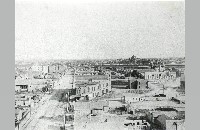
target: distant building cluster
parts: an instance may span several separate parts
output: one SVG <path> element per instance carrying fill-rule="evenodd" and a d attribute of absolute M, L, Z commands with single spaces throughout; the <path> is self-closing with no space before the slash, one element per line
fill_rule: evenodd
<path fill-rule="evenodd" d="M 15 110 L 16 124 L 18 124 L 32 115 L 35 109 L 37 112 L 37 107 L 41 107 L 41 103 L 45 101 L 45 97 L 59 91 L 58 97 L 60 102 L 64 102 L 66 105 L 64 120 L 64 126 L 66 129 L 70 126 L 78 130 L 89 129 L 96 129 L 100 126 L 105 129 L 109 129 L 111 125 L 115 130 L 119 129 L 130 130 L 185 130 L 185 91 L 184 58 L 154 59 L 156 58 L 146 59 L 141 59 L 134 56 L 128 59 L 106 60 L 76 60 L 66 61 L 64 60 L 41 63 L 32 63 L 25 65 L 20 64 L 16 65 L 15 86 Z M 101 124 L 99 126 L 93 124 Z"/>

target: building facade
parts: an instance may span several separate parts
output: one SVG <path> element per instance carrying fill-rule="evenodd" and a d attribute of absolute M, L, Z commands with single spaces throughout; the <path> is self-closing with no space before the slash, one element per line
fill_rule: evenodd
<path fill-rule="evenodd" d="M 176 72 L 145 72 L 145 79 L 151 81 L 159 80 L 163 79 L 166 80 L 175 79 L 176 77 Z"/>

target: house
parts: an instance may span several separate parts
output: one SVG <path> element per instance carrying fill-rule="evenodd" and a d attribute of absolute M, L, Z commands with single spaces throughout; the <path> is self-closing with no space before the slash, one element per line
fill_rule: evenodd
<path fill-rule="evenodd" d="M 134 97 L 132 98 L 133 100 L 132 101 L 134 102 L 145 101 L 145 98 L 143 97 Z"/>
<path fill-rule="evenodd" d="M 186 90 L 185 89 L 185 75 L 183 74 L 181 74 L 180 83 L 180 89 Z"/>
<path fill-rule="evenodd" d="M 175 79 L 176 77 L 176 72 L 173 72 L 165 71 L 163 72 L 145 72 L 144 76 L 145 74 L 145 79 L 151 81 L 156 81 L 162 79 L 168 80 L 169 79 Z"/>
<path fill-rule="evenodd" d="M 97 115 L 102 113 L 103 111 L 103 109 L 93 108 L 91 111 L 91 115 Z"/>
<path fill-rule="evenodd" d="M 15 80 L 15 92 L 28 92 L 28 89 L 30 85 L 30 80 Z"/>
<path fill-rule="evenodd" d="M 27 79 L 23 80 L 15 80 L 15 92 L 20 92 L 18 93 L 23 92 L 31 92 L 38 91 L 36 90 L 42 91 L 42 88 L 47 87 L 49 84 L 49 86 L 53 86 L 53 82 L 52 80 L 44 79 Z"/>
<path fill-rule="evenodd" d="M 64 115 L 64 122 L 65 126 L 73 125 L 74 119 L 74 115 L 72 114 L 68 114 L 70 113 Z"/>
<path fill-rule="evenodd" d="M 20 96 L 16 95 L 15 96 L 15 107 L 21 106 L 22 107 L 27 107 L 31 105 L 31 100 L 28 96 L 22 95 L 18 95 Z"/>
<path fill-rule="evenodd" d="M 49 73 L 49 66 L 47 65 L 42 65 L 36 64 L 31 67 L 32 69 L 32 71 L 40 72 L 45 73 Z"/>
<path fill-rule="evenodd" d="M 130 80 L 130 89 L 138 89 L 136 90 L 144 89 L 142 90 L 147 89 L 149 88 L 149 86 L 148 82 L 149 84 L 148 80 L 142 79 L 134 79 L 136 78 Z"/>
<path fill-rule="evenodd" d="M 49 73 L 61 73 L 65 71 L 66 69 L 67 68 L 63 65 L 58 63 L 54 63 L 54 64 L 49 65 Z"/>
<path fill-rule="evenodd" d="M 150 130 L 150 124 L 145 120 L 125 120 L 124 122 L 124 126 L 125 126 L 124 130 L 131 130 L 129 129 L 134 130 Z"/>
<path fill-rule="evenodd" d="M 163 114 L 162 115 L 158 115 L 156 118 L 155 116 L 154 123 L 157 124 L 160 129 L 166 130 L 166 120 L 170 120 L 173 118 L 166 116 L 168 115 Z"/>
<path fill-rule="evenodd" d="M 139 94 L 135 94 L 134 96 L 128 97 L 125 98 L 125 101 L 129 103 L 140 102 L 142 102 L 146 100 L 145 98 L 147 97 L 142 96 Z"/>
<path fill-rule="evenodd" d="M 16 108 L 15 111 L 15 119 L 16 121 L 20 121 L 23 117 L 23 114 L 24 110 L 22 109 Z"/>
<path fill-rule="evenodd" d="M 183 119 L 181 120 L 166 120 L 166 130 L 185 130 L 185 120 Z"/>

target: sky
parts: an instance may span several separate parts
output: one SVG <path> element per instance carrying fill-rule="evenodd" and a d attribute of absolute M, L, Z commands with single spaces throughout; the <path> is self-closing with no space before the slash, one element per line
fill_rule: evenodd
<path fill-rule="evenodd" d="M 176 2 L 172 1 L 168 2 L 150 1 L 146 2 L 126 1 L 123 2 L 119 0 L 117 1 L 111 0 L 107 2 L 91 2 L 91 0 L 84 2 L 82 2 L 75 0 L 77 2 L 72 2 L 61 0 L 34 0 L 35 1 L 29 0 L 26 1 L 22 0 L 15 0 L 15 56 L 16 60 L 45 59 L 105 59 L 128 58 L 134 55 L 140 58 L 151 58 L 174 57 L 185 57 L 185 2 Z"/>

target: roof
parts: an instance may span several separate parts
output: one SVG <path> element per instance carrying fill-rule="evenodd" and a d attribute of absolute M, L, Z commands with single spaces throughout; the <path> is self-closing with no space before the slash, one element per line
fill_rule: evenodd
<path fill-rule="evenodd" d="M 164 114 L 159 115 L 156 117 L 160 118 L 165 118 L 165 120 L 171 120 L 172 118 Z"/>
<path fill-rule="evenodd" d="M 108 80 L 108 76 L 106 75 L 86 75 L 82 76 L 80 75 L 76 75 L 75 78 L 75 80 L 90 80 L 88 79 L 97 80 Z"/>
<path fill-rule="evenodd" d="M 153 116 L 155 117 L 159 117 L 157 118 L 162 117 L 163 117 L 168 120 L 171 119 L 172 119 L 177 116 L 177 113 L 173 111 L 155 111 L 154 113 L 153 111 Z"/>
<path fill-rule="evenodd" d="M 31 85 L 31 84 L 33 85 L 36 84 L 34 85 L 39 84 L 45 84 L 47 82 L 48 84 L 49 80 L 50 79 L 26 79 L 22 80 L 15 80 L 15 85 Z"/>
<path fill-rule="evenodd" d="M 31 84 L 30 80 L 15 80 L 15 85 L 27 85 Z"/>
<path fill-rule="evenodd" d="M 141 73 L 148 72 L 155 72 L 155 70 L 153 69 L 134 69 Z"/>
<path fill-rule="evenodd" d="M 100 82 L 82 82 L 78 81 L 80 82 L 76 82 L 75 86 L 78 87 L 85 87 L 91 85 L 95 85 L 99 83 Z"/>
<path fill-rule="evenodd" d="M 172 62 L 168 64 L 165 64 L 165 66 L 175 65 L 179 66 L 177 65 L 185 66 L 185 64 L 183 63 L 181 64 L 179 63 Z"/>

